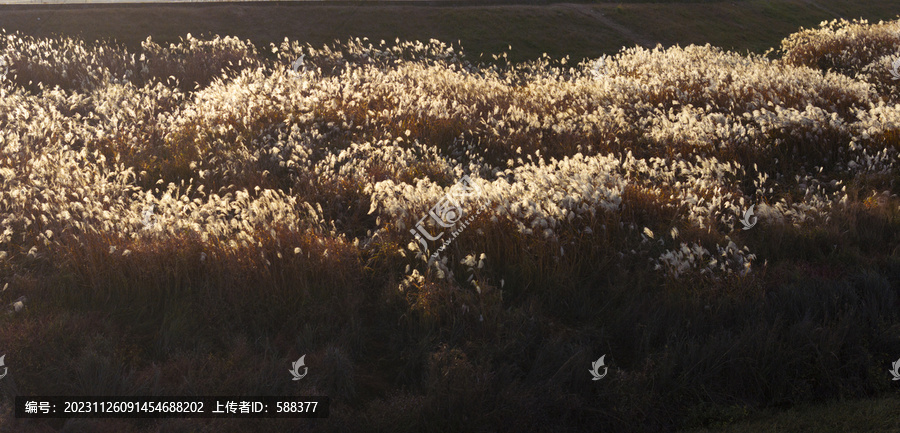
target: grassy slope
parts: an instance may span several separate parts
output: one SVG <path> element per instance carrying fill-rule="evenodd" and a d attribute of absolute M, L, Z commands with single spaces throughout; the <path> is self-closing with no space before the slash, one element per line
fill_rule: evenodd
<path fill-rule="evenodd" d="M 571 55 L 573 59 L 617 52 L 621 47 L 634 45 L 638 40 L 659 42 L 665 45 L 703 43 L 739 50 L 764 51 L 801 26 L 811 27 L 826 19 L 863 17 L 872 20 L 893 18 L 900 10 L 891 0 L 871 0 L 863 4 L 824 0 L 813 3 L 801 0 L 777 1 L 751 0 L 736 2 L 662 4 L 558 4 L 546 6 L 467 6 L 463 7 L 356 5 L 339 6 L 302 4 L 208 5 L 175 5 L 0 7 L 0 27 L 41 36 L 59 33 L 70 35 L 81 34 L 87 39 L 114 38 L 133 47 L 150 34 L 156 41 L 172 41 L 189 32 L 195 35 L 209 32 L 251 39 L 254 43 L 267 44 L 285 38 L 306 40 L 318 45 L 353 36 L 374 39 L 439 39 L 447 42 L 460 40 L 469 53 L 498 53 L 512 46 L 511 60 L 536 58 L 545 52 L 555 56 Z"/>
<path fill-rule="evenodd" d="M 751 416 L 745 421 L 724 427 L 692 430 L 691 433 L 727 432 L 732 433 L 758 433 L 829 432 L 900 432 L 900 419 L 896 416 L 900 408 L 900 398 L 894 397 L 837 402 L 814 406 L 806 405 L 780 412 L 769 411 Z"/>
<path fill-rule="evenodd" d="M 896 2 L 881 0 L 866 2 L 849 2 L 828 0 L 815 2 L 798 0 L 784 1 L 753 0 L 741 2 L 720 2 L 709 4 L 640 4 L 622 5 L 611 9 L 610 17 L 628 27 L 638 29 L 650 38 L 668 43 L 678 43 L 682 45 L 707 43 L 724 48 L 744 51 L 763 52 L 770 47 L 776 46 L 784 35 L 795 32 L 799 26 L 808 28 L 813 27 L 823 20 L 864 18 L 874 22 L 893 18 L 900 10 Z"/>

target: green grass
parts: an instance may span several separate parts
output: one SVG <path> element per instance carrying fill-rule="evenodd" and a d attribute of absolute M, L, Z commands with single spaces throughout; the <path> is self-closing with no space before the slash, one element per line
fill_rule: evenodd
<path fill-rule="evenodd" d="M 891 0 L 874 0 L 857 5 L 835 0 L 817 1 L 818 8 L 803 0 L 771 1 L 765 0 L 734 2 L 589 4 L 438 6 L 398 6 L 371 4 L 331 5 L 292 3 L 219 5 L 198 4 L 172 5 L 85 6 L 81 5 L 16 7 L 0 6 L 0 28 L 40 36 L 56 34 L 81 35 L 86 39 L 115 39 L 135 49 L 148 35 L 161 42 L 173 42 L 186 34 L 227 34 L 251 40 L 260 47 L 288 38 L 310 42 L 316 46 L 353 37 L 366 37 L 375 41 L 384 39 L 460 41 L 469 53 L 501 53 L 511 46 L 510 59 L 516 61 L 535 59 L 545 52 L 555 57 L 570 56 L 577 59 L 615 53 L 624 46 L 635 46 L 634 36 L 665 45 L 709 44 L 739 51 L 761 52 L 778 44 L 781 38 L 801 27 L 811 27 L 826 19 L 843 18 L 892 19 L 899 11 Z M 628 29 L 626 34 L 609 25 L 609 20 Z"/>
<path fill-rule="evenodd" d="M 900 11 L 895 2 L 880 0 L 851 5 L 846 2 L 829 0 L 816 2 L 823 8 L 836 13 L 831 14 L 813 6 L 809 2 L 800 0 L 777 1 L 765 0 L 748 0 L 750 1 L 677 4 L 631 4 L 618 6 L 619 11 L 612 17 L 628 27 L 644 33 L 650 38 L 660 41 L 664 44 L 706 44 L 743 52 L 747 51 L 761 53 L 779 43 L 784 35 L 794 32 L 799 27 L 810 28 L 825 20 L 864 18 L 873 21 L 893 19 Z"/>

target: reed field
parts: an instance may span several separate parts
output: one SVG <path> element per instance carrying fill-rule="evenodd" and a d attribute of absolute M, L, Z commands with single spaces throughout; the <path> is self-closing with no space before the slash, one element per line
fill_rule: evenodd
<path fill-rule="evenodd" d="M 595 59 L 473 60 L 460 45 L 426 41 L 352 39 L 317 47 L 289 39 L 260 48 L 238 37 L 185 37 L 169 45 L 146 39 L 138 49 L 110 43 L 0 31 L 0 307 L 0 347 L 10 374 L 0 381 L 0 432 L 300 432 L 627 432 L 725 429 L 764 413 L 837 401 L 891 397 L 898 388 L 888 371 L 900 351 L 900 23 L 835 20 L 789 35 L 767 54 L 742 54 L 708 45 L 635 47 Z M 328 420 L 122 419 L 22 420 L 11 415 L 15 395 L 328 395 L 332 403 Z M 463 179 L 475 189 L 448 211 L 465 220 L 442 251 L 416 233 L 442 231 L 429 217 Z M 310 375 L 294 382 L 286 370 L 304 353 Z M 603 355 L 610 370 L 602 380 L 592 381 L 588 369 Z M 883 409 L 875 428 L 898 428 L 895 414 Z"/>

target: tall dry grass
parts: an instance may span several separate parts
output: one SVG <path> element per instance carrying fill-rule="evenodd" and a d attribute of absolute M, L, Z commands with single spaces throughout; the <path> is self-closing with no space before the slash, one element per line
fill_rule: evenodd
<path fill-rule="evenodd" d="M 320 49 L 291 40 L 262 50 L 234 38 L 185 39 L 166 48 L 147 40 L 139 53 L 107 43 L 0 33 L 0 54 L 11 66 L 0 86 L 0 281 L 4 303 L 26 295 L 26 308 L 0 318 L 0 344 L 12 373 L 0 383 L 3 399 L 26 394 L 225 394 L 330 395 L 333 417 L 324 421 L 161 420 L 150 423 L 94 420 L 70 421 L 67 428 L 96 431 L 266 431 L 310 428 L 326 431 L 664 431 L 732 422 L 758 408 L 887 392 L 892 384 L 884 371 L 900 350 L 897 288 L 900 281 L 900 224 L 897 81 L 888 80 L 892 52 L 900 43 L 891 23 L 831 23 L 787 37 L 777 59 L 732 53 L 708 46 L 627 49 L 610 58 L 580 60 L 543 58 L 524 64 L 472 64 L 459 47 L 439 43 L 354 40 Z M 485 207 L 434 262 L 409 231 L 466 174 L 484 193 L 461 203 L 468 216 Z M 60 423 L 25 422 L 2 415 L 0 428 L 13 431 L 60 429 Z M 285 376 L 289 363 L 305 353 L 311 376 L 298 383 Z M 605 353 L 611 373 L 598 384 L 584 370 Z M 739 219 L 752 204 L 759 223 L 744 231 Z"/>

